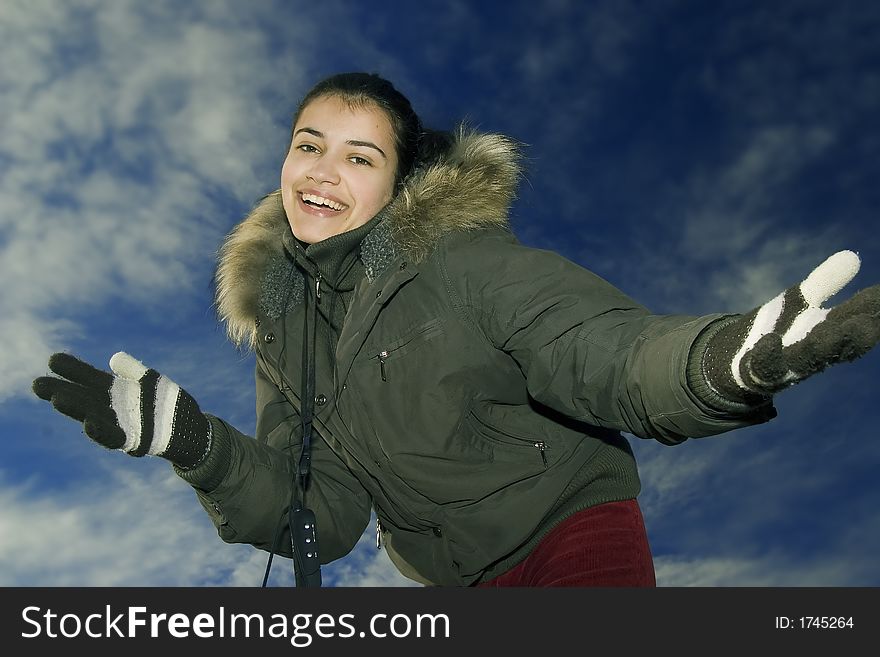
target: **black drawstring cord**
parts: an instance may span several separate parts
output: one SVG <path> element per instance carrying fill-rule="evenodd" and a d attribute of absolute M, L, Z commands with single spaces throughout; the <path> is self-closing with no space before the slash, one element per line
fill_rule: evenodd
<path fill-rule="evenodd" d="M 317 306 L 320 295 L 320 273 L 315 279 L 314 299 L 308 281 L 308 276 L 304 271 L 305 283 L 304 297 L 305 305 L 303 336 L 301 401 L 302 450 L 296 468 L 288 519 L 290 531 L 296 583 L 297 587 L 321 587 L 320 565 L 314 513 L 304 505 L 310 471 L 315 389 L 315 354 L 317 319 Z"/>
<path fill-rule="evenodd" d="M 275 551 L 277 550 L 282 527 L 282 523 L 285 514 L 282 514 L 279 518 L 273 538 L 264 576 L 261 587 L 266 588 Z"/>

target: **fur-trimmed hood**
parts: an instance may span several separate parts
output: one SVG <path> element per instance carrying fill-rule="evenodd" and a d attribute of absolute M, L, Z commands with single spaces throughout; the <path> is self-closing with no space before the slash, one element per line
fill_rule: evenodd
<path fill-rule="evenodd" d="M 508 209 L 513 200 L 521 171 L 519 146 L 513 140 L 498 134 L 479 134 L 461 127 L 457 132 L 452 145 L 443 158 L 429 166 L 415 171 L 405 182 L 400 192 L 381 212 L 382 217 L 362 243 L 361 256 L 369 277 L 374 278 L 397 254 L 403 254 L 411 263 L 419 263 L 429 254 L 442 236 L 451 231 L 506 226 Z M 225 323 L 228 336 L 235 345 L 253 347 L 256 336 L 254 320 L 263 305 L 273 264 L 284 258 L 284 239 L 290 228 L 282 205 L 280 189 L 266 196 L 228 235 L 219 250 L 215 303 L 219 318 Z"/>

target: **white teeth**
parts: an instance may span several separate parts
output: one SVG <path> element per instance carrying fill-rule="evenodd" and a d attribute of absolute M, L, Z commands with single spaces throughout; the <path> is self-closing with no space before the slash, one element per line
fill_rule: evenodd
<path fill-rule="evenodd" d="M 314 204 L 326 206 L 337 211 L 343 210 L 346 206 L 344 205 L 314 194 L 303 193 L 302 196 L 303 200 Z"/>

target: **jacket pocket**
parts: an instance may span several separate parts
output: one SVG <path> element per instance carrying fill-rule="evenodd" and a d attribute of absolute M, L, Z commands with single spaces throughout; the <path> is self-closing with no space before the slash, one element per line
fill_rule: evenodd
<path fill-rule="evenodd" d="M 477 410 L 470 408 L 465 411 L 457 423 L 444 430 L 431 431 L 429 427 L 411 432 L 406 440 L 398 440 L 387 464 L 403 486 L 436 505 L 452 505 L 458 507 L 472 507 L 469 513 L 475 510 L 474 504 L 495 496 L 499 499 L 509 494 L 512 486 L 522 485 L 528 488 L 548 469 L 551 451 L 542 441 L 506 431 L 492 423 Z"/>
<path fill-rule="evenodd" d="M 435 318 L 406 332 L 401 338 L 382 342 L 375 348 L 369 358 L 376 363 L 376 371 L 379 378 L 383 381 L 388 381 L 392 367 L 396 367 L 394 361 L 403 357 L 424 345 L 432 338 L 442 333 L 443 329 L 441 318 Z"/>
<path fill-rule="evenodd" d="M 479 405 L 474 405 L 469 410 L 464 420 L 470 431 L 490 449 L 493 462 L 500 463 L 518 464 L 528 470 L 533 470 L 537 473 L 547 468 L 550 455 L 550 447 L 543 437 L 510 426 L 493 417 L 487 409 Z"/>

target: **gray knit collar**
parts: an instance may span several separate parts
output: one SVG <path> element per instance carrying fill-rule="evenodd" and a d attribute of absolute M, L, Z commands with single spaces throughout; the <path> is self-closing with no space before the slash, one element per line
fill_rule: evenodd
<path fill-rule="evenodd" d="M 304 294 L 304 281 L 296 263 L 311 264 L 319 269 L 327 285 L 342 291 L 350 291 L 362 275 L 371 282 L 379 276 L 400 253 L 392 238 L 389 225 L 380 214 L 362 227 L 306 247 L 298 244 L 290 231 L 285 235 L 283 251 L 272 256 L 267 261 L 260 285 L 259 312 L 270 319 L 276 320 L 303 302 Z M 348 254 L 359 259 L 361 264 L 345 262 Z M 343 280 L 336 280 L 335 275 L 343 269 Z"/>

